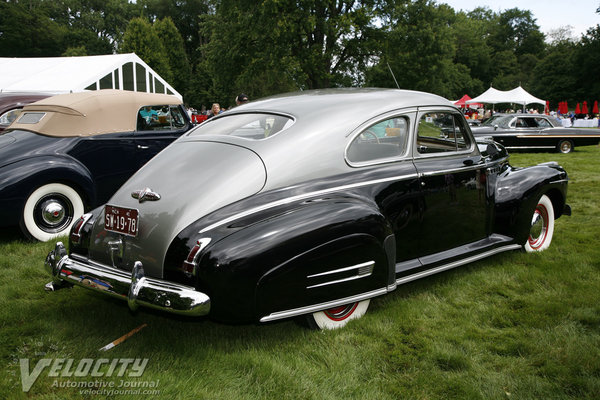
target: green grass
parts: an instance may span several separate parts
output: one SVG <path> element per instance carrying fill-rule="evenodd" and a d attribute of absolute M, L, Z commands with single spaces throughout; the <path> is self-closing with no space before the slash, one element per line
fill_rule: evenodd
<path fill-rule="evenodd" d="M 77 388 L 52 387 L 55 380 L 44 371 L 28 393 L 21 392 L 20 358 L 30 358 L 33 365 L 41 358 L 72 358 L 77 362 L 86 358 L 149 358 L 148 365 L 141 378 L 125 378 L 130 381 L 157 381 L 161 399 L 561 399 L 596 399 L 600 397 L 600 247 L 598 241 L 600 221 L 600 147 L 583 147 L 568 155 L 549 153 L 513 154 L 510 163 L 519 167 L 556 159 L 568 170 L 571 180 L 568 199 L 574 215 L 557 220 L 552 248 L 541 254 L 506 253 L 399 287 L 394 293 L 373 300 L 366 316 L 340 331 L 312 332 L 291 321 L 259 325 L 228 326 L 205 320 L 182 319 L 144 310 L 132 315 L 124 304 L 78 288 L 45 294 L 43 286 L 49 279 L 42 267 L 45 254 L 53 247 L 52 243 L 31 244 L 21 240 L 15 230 L 0 232 L 0 398 L 68 399 L 81 397 Z M 149 326 L 109 352 L 100 353 L 98 349 L 145 322 Z M 141 398 L 137 395 L 117 396 L 90 396 L 86 398 Z M 118 384 L 121 378 L 112 376 L 99 379 Z M 90 377 L 71 379 L 87 381 Z M 56 378 L 61 383 L 69 378 Z"/>

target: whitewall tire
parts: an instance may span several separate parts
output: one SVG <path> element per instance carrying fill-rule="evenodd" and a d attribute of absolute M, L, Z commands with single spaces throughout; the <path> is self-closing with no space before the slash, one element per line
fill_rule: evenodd
<path fill-rule="evenodd" d="M 548 196 L 542 195 L 537 204 L 532 217 L 530 232 L 524 247 L 527 252 L 538 252 L 547 249 L 550 245 L 552 240 L 554 228 L 554 212 L 552 203 Z"/>
<path fill-rule="evenodd" d="M 315 329 L 328 330 L 337 329 L 345 326 L 350 321 L 362 317 L 366 312 L 369 306 L 370 300 L 364 300 L 362 301 L 353 303 L 337 307 L 307 315 L 307 320 L 310 327 Z"/>
<path fill-rule="evenodd" d="M 51 183 L 40 187 L 31 193 L 25 204 L 21 221 L 21 228 L 24 234 L 30 238 L 41 241 L 47 241 L 59 236 L 67 234 L 77 217 L 81 216 L 84 212 L 84 204 L 78 192 L 69 186 L 59 183 Z"/>

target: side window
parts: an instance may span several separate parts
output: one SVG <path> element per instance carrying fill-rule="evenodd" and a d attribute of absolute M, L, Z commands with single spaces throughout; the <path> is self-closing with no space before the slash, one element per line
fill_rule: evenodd
<path fill-rule="evenodd" d="M 166 105 L 156 105 L 152 106 L 145 106 L 140 109 L 137 116 L 137 131 L 158 131 L 173 130 L 181 128 L 185 126 L 186 122 L 179 107 Z"/>
<path fill-rule="evenodd" d="M 537 123 L 538 127 L 543 128 L 551 128 L 552 126 L 550 122 L 544 118 L 536 118 Z"/>
<path fill-rule="evenodd" d="M 423 114 L 419 121 L 417 137 L 417 151 L 422 154 L 451 152 L 454 151 L 466 150 L 470 146 L 464 125 L 457 115 L 449 112 L 434 112 Z"/>
<path fill-rule="evenodd" d="M 347 157 L 348 161 L 356 163 L 373 162 L 398 157 L 404 154 L 407 147 L 408 131 L 409 122 L 406 117 L 391 118 L 370 126 L 361 132 L 352 142 L 348 148 L 347 153 Z"/>

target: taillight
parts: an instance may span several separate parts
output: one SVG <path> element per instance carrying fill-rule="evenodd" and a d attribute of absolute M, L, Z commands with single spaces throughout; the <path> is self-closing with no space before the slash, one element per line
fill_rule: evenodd
<path fill-rule="evenodd" d="M 186 259 L 182 264 L 182 269 L 185 274 L 189 277 L 194 275 L 196 267 L 198 266 L 198 261 L 200 257 L 202 250 L 210 243 L 211 239 L 209 238 L 203 238 L 199 239 L 189 253 Z"/>
<path fill-rule="evenodd" d="M 76 221 L 71 230 L 70 238 L 72 243 L 76 244 L 80 244 L 79 243 L 81 239 L 81 231 L 85 225 L 89 220 L 92 216 L 92 214 L 84 214 Z"/>

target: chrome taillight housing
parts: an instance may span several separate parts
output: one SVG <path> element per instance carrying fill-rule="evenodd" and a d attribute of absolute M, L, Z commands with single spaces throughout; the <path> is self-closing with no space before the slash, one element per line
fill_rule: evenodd
<path fill-rule="evenodd" d="M 211 238 L 203 238 L 198 240 L 194 246 L 190 251 L 187 257 L 182 264 L 181 268 L 184 273 L 189 277 L 194 275 L 203 249 L 211 242 Z"/>
<path fill-rule="evenodd" d="M 88 213 L 83 215 L 76 221 L 71 229 L 70 238 L 71 242 L 75 244 L 79 244 L 81 240 L 81 232 L 86 223 L 92 218 L 92 214 Z"/>

